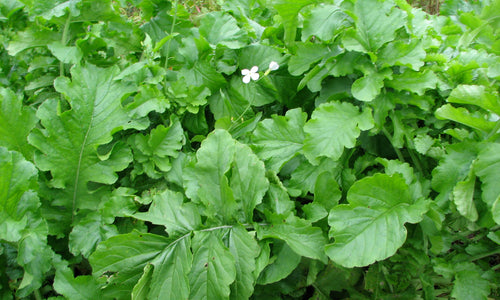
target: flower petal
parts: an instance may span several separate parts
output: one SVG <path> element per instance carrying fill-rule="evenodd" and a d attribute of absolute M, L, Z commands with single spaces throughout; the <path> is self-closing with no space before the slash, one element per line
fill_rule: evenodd
<path fill-rule="evenodd" d="M 258 66 L 253 66 L 250 71 L 251 73 L 255 73 L 258 72 Z"/>
<path fill-rule="evenodd" d="M 242 79 L 245 84 L 248 84 L 250 82 L 251 76 L 252 75 L 248 74 L 244 76 L 243 79 Z"/>
<path fill-rule="evenodd" d="M 273 61 L 271 61 L 269 65 L 269 69 L 273 71 L 278 69 L 279 68 L 279 64 L 277 62 Z"/>
<path fill-rule="evenodd" d="M 248 75 L 250 72 L 250 70 L 248 69 L 243 69 L 242 71 L 241 69 L 241 74 L 244 75 Z"/>
<path fill-rule="evenodd" d="M 250 75 L 252 79 L 253 80 L 255 81 L 259 79 L 260 76 L 259 73 L 251 73 Z"/>

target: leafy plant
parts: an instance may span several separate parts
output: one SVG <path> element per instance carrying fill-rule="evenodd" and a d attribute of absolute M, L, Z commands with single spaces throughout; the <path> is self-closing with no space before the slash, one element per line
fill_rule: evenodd
<path fill-rule="evenodd" d="M 44 1 L 6 0 L 0 4 L 0 148 L 0 294 L 2 299 L 275 299 L 389 299 L 492 299 L 500 296 L 500 180 L 499 22 L 500 0 L 476 2 L 453 0 L 442 2 L 440 16 L 431 15 L 400 0 L 300 1 L 145 1 Z"/>

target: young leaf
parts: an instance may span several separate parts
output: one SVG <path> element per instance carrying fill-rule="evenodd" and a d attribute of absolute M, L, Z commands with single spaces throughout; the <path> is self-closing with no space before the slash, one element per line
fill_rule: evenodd
<path fill-rule="evenodd" d="M 335 238 L 335 242 L 326 246 L 326 253 L 333 261 L 345 267 L 365 266 L 393 255 L 398 248 L 402 246 L 406 239 L 406 233 L 405 223 L 416 223 L 422 220 L 424 214 L 427 210 L 427 202 L 421 199 L 417 200 L 411 198 L 408 187 L 402 177 L 398 174 L 391 176 L 384 174 L 377 174 L 358 181 L 350 188 L 347 197 L 349 204 L 338 205 L 331 210 L 329 215 L 330 235 Z"/>
<path fill-rule="evenodd" d="M 264 120 L 259 123 L 252 136 L 252 140 L 256 154 L 266 163 L 268 169 L 278 172 L 282 167 L 286 163 L 291 159 L 300 153 L 304 139 L 304 133 L 303 128 L 307 118 L 307 114 L 300 109 L 288 110 L 285 116 L 281 116 L 273 115 L 271 119 Z"/>
<path fill-rule="evenodd" d="M 340 158 L 345 148 L 353 148 L 361 130 L 367 130 L 373 127 L 373 119 L 370 108 L 360 113 L 358 108 L 347 102 L 332 102 L 320 105 L 313 113 L 311 118 L 304 127 L 306 134 L 303 150 L 305 156 L 312 164 L 317 165 L 321 156 L 325 156 L 336 160 Z"/>
<path fill-rule="evenodd" d="M 273 245 L 273 261 L 268 265 L 265 268 L 260 274 L 257 283 L 263 285 L 273 283 L 283 279 L 292 273 L 294 269 L 298 266 L 301 260 L 301 256 L 295 252 L 284 242 L 275 242 Z"/>

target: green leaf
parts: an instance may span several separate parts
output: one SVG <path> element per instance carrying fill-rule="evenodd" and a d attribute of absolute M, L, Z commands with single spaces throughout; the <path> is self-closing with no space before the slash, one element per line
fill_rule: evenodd
<path fill-rule="evenodd" d="M 258 66 L 260 71 L 265 71 L 268 69 L 270 61 L 274 61 L 281 65 L 282 58 L 280 51 L 270 46 L 262 44 L 252 44 L 248 46 L 241 49 L 238 54 L 238 64 L 242 70 L 243 68 L 250 69 L 254 66 Z"/>
<path fill-rule="evenodd" d="M 402 246 L 406 239 L 407 232 L 404 223 L 416 223 L 422 220 L 424 214 L 427 210 L 427 203 L 421 199 L 417 200 L 411 198 L 409 189 L 403 178 L 398 174 L 391 176 L 384 174 L 377 174 L 370 177 L 366 177 L 356 182 L 350 189 L 347 196 L 348 204 L 338 205 L 331 210 L 329 216 L 330 236 L 335 238 L 335 242 L 326 246 L 326 253 L 333 261 L 345 267 L 359 267 L 368 265 L 391 256 Z"/>
<path fill-rule="evenodd" d="M 357 1 L 354 6 L 355 24 L 355 29 L 349 29 L 345 32 L 342 41 L 347 50 L 368 53 L 375 52 L 385 44 L 395 39 L 397 30 L 404 26 L 406 21 L 405 16 L 401 10 L 395 8 L 391 2 L 387 1 L 382 2 L 375 0 L 370 0 L 366 1 Z"/>
<path fill-rule="evenodd" d="M 247 44 L 247 40 L 248 38 L 243 30 L 239 28 L 236 19 L 230 15 L 222 12 L 211 12 L 204 15 L 204 16 L 201 20 L 199 29 L 201 35 L 203 35 L 212 46 L 223 45 L 231 49 L 236 49 L 241 48 Z"/>
<path fill-rule="evenodd" d="M 219 232 L 213 231 L 206 231 L 202 232 L 196 232 L 192 240 L 193 258 L 192 269 L 189 275 L 189 279 L 191 288 L 189 299 L 229 299 L 230 291 L 230 286 L 236 278 L 236 274 L 235 261 L 230 251 L 224 245 L 221 240 Z"/>
<path fill-rule="evenodd" d="M 447 99 L 447 102 L 476 105 L 486 110 L 493 112 L 498 115 L 500 115 L 500 103 L 499 98 L 497 93 L 492 93 L 486 90 L 486 86 L 474 85 L 460 85 L 452 90 L 452 91 Z"/>
<path fill-rule="evenodd" d="M 191 269 L 193 258 L 190 247 L 191 245 L 191 239 L 184 236 L 184 237 L 169 244 L 154 261 L 154 270 L 152 276 L 150 287 L 150 291 L 147 299 L 188 299 L 189 297 L 190 288 L 188 274 Z"/>
<path fill-rule="evenodd" d="M 322 59 L 327 55 L 328 51 L 328 47 L 322 44 L 304 43 L 298 43 L 297 48 L 296 55 L 291 57 L 288 63 L 288 70 L 291 75 L 297 76 L 302 74 L 309 70 L 312 64 Z"/>
<path fill-rule="evenodd" d="M 325 4 L 320 4 L 312 9 L 310 15 L 304 20 L 304 24 L 301 36 L 303 42 L 307 41 L 312 36 L 316 37 L 324 41 L 330 41 L 344 30 L 345 28 L 350 26 L 352 21 L 350 17 L 337 6 Z"/>
<path fill-rule="evenodd" d="M 453 190 L 453 200 L 457 208 L 461 215 L 474 222 L 478 220 L 478 214 L 474 202 L 474 190 L 475 186 L 476 176 L 471 172 L 465 181 L 461 181 L 456 184 Z"/>
<path fill-rule="evenodd" d="M 175 248 L 176 243 L 170 244 L 171 240 L 161 236 L 152 234 L 135 231 L 131 233 L 114 236 L 98 245 L 95 252 L 89 257 L 89 261 L 92 267 L 93 275 L 98 277 L 103 276 L 107 277 L 107 285 L 104 289 L 104 291 L 119 298 L 124 297 L 129 297 L 133 288 L 141 276 L 143 270 L 147 263 L 151 261 L 167 248 L 169 244 Z"/>
<path fill-rule="evenodd" d="M 434 143 L 434 139 L 428 135 L 424 134 L 420 134 L 415 137 L 413 141 L 415 146 L 415 150 L 419 153 L 425 155 L 433 145 Z"/>
<path fill-rule="evenodd" d="M 326 256 L 324 251 L 324 247 L 326 243 L 326 240 L 321 229 L 317 227 L 313 227 L 309 222 L 295 217 L 291 217 L 280 223 L 271 225 L 258 227 L 257 231 L 259 239 L 270 238 L 274 238 L 282 240 L 286 242 L 294 252 L 302 256 L 320 260 L 326 263 Z"/>
<path fill-rule="evenodd" d="M 304 195 L 308 193 L 314 193 L 318 177 L 325 172 L 331 172 L 336 178 L 340 176 L 341 169 L 341 165 L 335 161 L 329 158 L 322 158 L 317 166 L 312 165 L 310 162 L 304 159 L 300 163 L 298 167 L 292 172 L 291 178 L 287 187 L 289 191 L 293 196 Z M 298 195 L 293 191 L 295 190 L 299 191 Z"/>
<path fill-rule="evenodd" d="M 495 126 L 495 122 L 487 121 L 484 117 L 476 116 L 470 113 L 467 109 L 463 107 L 455 108 L 449 104 L 445 104 L 436 110 L 435 113 L 436 117 L 440 119 L 448 119 L 468 126 L 485 132 L 491 132 Z"/>
<path fill-rule="evenodd" d="M 342 193 L 336 180 L 334 175 L 328 171 L 319 174 L 317 178 L 314 189 L 314 199 L 313 203 L 317 204 L 324 208 L 327 212 L 337 205 L 342 196 Z"/>
<path fill-rule="evenodd" d="M 230 187 L 233 192 L 234 197 L 240 208 L 240 221 L 249 222 L 253 220 L 253 211 L 256 206 L 261 203 L 263 197 L 269 187 L 269 183 L 265 175 L 265 168 L 263 164 L 247 145 L 237 142 L 235 148 L 236 152 L 231 170 Z"/>
<path fill-rule="evenodd" d="M 482 278 L 480 274 L 474 270 L 464 270 L 456 273 L 453 287 L 451 294 L 451 296 L 457 299 L 464 299 L 479 300 L 488 299 L 490 292 L 490 284 L 487 279 Z"/>
<path fill-rule="evenodd" d="M 221 130 L 214 130 L 202 143 L 200 149 L 196 152 L 197 163 L 190 171 L 184 173 L 184 183 L 186 190 L 186 195 L 195 202 L 202 202 L 208 209 L 207 214 L 212 215 L 216 214 L 225 219 L 230 219 L 235 211 L 236 205 L 232 192 L 229 188 L 226 173 L 230 170 L 236 151 L 236 142 L 227 131 Z"/>
<path fill-rule="evenodd" d="M 66 46 L 61 43 L 62 42 L 57 41 L 49 44 L 47 46 L 53 55 L 60 61 L 64 63 L 73 64 L 78 64 L 82 58 L 83 54 L 81 50 L 77 47 L 71 46 Z"/>
<path fill-rule="evenodd" d="M 295 40 L 298 23 L 298 15 L 301 9 L 311 4 L 319 2 L 316 0 L 296 0 L 292 2 L 285 0 L 273 0 L 272 2 L 274 7 L 278 13 L 281 17 L 285 32 L 284 41 L 287 46 L 291 46 Z"/>
<path fill-rule="evenodd" d="M 131 294 L 131 299 L 134 300 L 146 300 L 150 289 L 150 283 L 152 275 L 153 268 L 154 268 L 152 264 L 148 264 L 144 267 L 144 271 L 143 274 L 137 283 L 134 287 Z"/>
<path fill-rule="evenodd" d="M 53 285 L 55 290 L 60 294 L 64 296 L 69 299 L 81 300 L 90 299 L 97 299 L 101 297 L 99 286 L 95 278 L 89 275 L 73 277 L 73 272 L 69 267 L 57 269 Z"/>
<path fill-rule="evenodd" d="M 86 258 L 95 250 L 96 245 L 100 242 L 118 234 L 117 228 L 113 225 L 109 225 L 104 223 L 100 214 L 93 213 L 86 216 L 75 224 L 69 236 L 69 251 L 75 255 L 81 255 Z"/>
<path fill-rule="evenodd" d="M 386 82 L 386 86 L 391 87 L 398 91 L 406 90 L 412 92 L 416 93 L 419 95 L 423 95 L 426 90 L 435 88 L 438 80 L 437 76 L 431 70 L 426 70 L 422 72 L 414 71 L 410 69 L 406 69 L 404 73 L 398 74 L 394 74 L 393 79 Z"/>
<path fill-rule="evenodd" d="M 256 154 L 265 162 L 268 169 L 278 172 L 288 161 L 300 153 L 304 139 L 305 138 L 303 128 L 308 115 L 299 108 L 287 111 L 285 116 L 272 115 L 272 119 L 267 119 L 260 122 L 252 135 L 252 144 Z"/>
<path fill-rule="evenodd" d="M 234 226 L 229 233 L 229 250 L 234 258 L 235 262 L 236 276 L 236 280 L 231 286 L 231 292 L 230 299 L 249 299 L 253 292 L 256 279 L 254 272 L 256 268 L 256 258 L 259 254 L 260 248 L 254 237 L 241 226 Z"/>
<path fill-rule="evenodd" d="M 353 96 L 357 99 L 363 101 L 368 102 L 372 101 L 379 95 L 381 90 L 384 85 L 384 80 L 388 74 L 388 71 L 383 73 L 378 73 L 368 74 L 362 77 L 357 79 L 352 85 L 351 91 Z"/>
<path fill-rule="evenodd" d="M 227 131 L 218 129 L 209 134 L 203 142 L 196 155 L 197 161 L 195 165 L 184 172 L 184 185 L 186 189 L 186 195 L 195 202 L 202 202 L 207 209 L 205 213 L 209 216 L 215 216 L 222 221 L 237 218 L 244 223 L 252 221 L 253 210 L 260 201 L 268 187 L 268 182 L 265 176 L 265 169 L 264 165 L 251 150 L 248 146 L 235 141 Z"/>
<path fill-rule="evenodd" d="M 335 160 L 339 159 L 343 152 L 344 148 L 354 148 L 357 137 L 359 137 L 361 130 L 367 130 L 373 127 L 373 120 L 370 108 L 360 113 L 358 108 L 349 103 L 332 102 L 321 105 L 313 111 L 311 118 L 304 127 L 306 134 L 303 149 L 304 154 L 312 164 L 317 165 L 321 156 L 325 156 Z"/>
<path fill-rule="evenodd" d="M 257 283 L 263 285 L 268 284 L 279 281 L 283 279 L 292 273 L 294 269 L 298 266 L 301 260 L 301 256 L 292 250 L 286 243 L 282 242 L 275 242 L 273 245 L 273 257 L 271 258 L 272 262 L 268 265 L 265 268 L 260 274 Z"/>
<path fill-rule="evenodd" d="M 0 88 L 0 145 L 19 152 L 22 153 L 27 160 L 33 160 L 33 147 L 27 143 L 27 138 L 31 130 L 34 128 L 38 121 L 36 114 L 34 109 L 28 106 L 24 106 L 22 98 L 14 93 L 12 90 L 4 88 Z"/>
<path fill-rule="evenodd" d="M 128 140 L 133 149 L 136 162 L 142 164 L 142 168 L 147 175 L 152 178 L 160 178 L 164 172 L 168 172 L 171 168 L 171 160 L 179 155 L 180 150 L 185 142 L 185 136 L 181 125 L 177 117 L 172 116 L 170 126 L 166 127 L 164 125 L 160 125 L 153 129 L 151 131 L 149 135 L 136 134 L 131 136 Z M 141 174 L 141 170 L 137 170 L 137 174 Z"/>
<path fill-rule="evenodd" d="M 134 218 L 150 222 L 154 224 L 165 226 L 169 235 L 174 236 L 185 234 L 198 228 L 201 224 L 201 219 L 197 208 L 192 202 L 183 203 L 184 198 L 182 194 L 167 190 L 166 190 L 158 194 L 157 194 L 152 197 L 152 203 L 147 212 L 139 213 L 134 213 Z"/>
<path fill-rule="evenodd" d="M 58 78 L 55 83 L 55 88 L 66 96 L 72 109 L 62 112 L 57 100 L 47 100 L 39 108 L 37 114 L 41 121 L 43 128 L 33 130 L 29 137 L 29 142 L 41 151 L 35 155 L 35 161 L 40 170 L 51 172 L 52 178 L 50 185 L 56 188 L 63 189 L 63 195 L 53 203 L 64 207 L 73 212 L 78 208 L 95 209 L 99 199 L 89 194 L 88 182 L 111 184 L 117 180 L 116 172 L 125 169 L 132 159 L 130 150 L 122 146 L 112 150 L 111 154 L 104 158 L 97 153 L 97 146 L 111 142 L 113 132 L 128 128 L 142 128 L 141 124 L 130 119 L 121 105 L 121 100 L 134 90 L 132 86 L 112 80 L 118 71 L 117 68 L 101 69 L 91 65 L 77 66 L 72 68 L 72 82 L 67 78 Z"/>
<path fill-rule="evenodd" d="M 18 32 L 16 36 L 11 40 L 6 48 L 10 56 L 14 56 L 23 51 L 27 49 L 38 47 L 45 46 L 51 42 L 60 41 L 61 37 L 60 33 L 52 31 L 46 29 L 33 26 L 34 27 L 28 27 L 26 31 Z"/>
<path fill-rule="evenodd" d="M 483 145 L 483 149 L 481 150 L 475 163 L 474 164 L 474 170 L 477 176 L 481 179 L 482 199 L 489 207 L 493 207 L 496 202 L 494 213 L 495 221 L 500 224 L 500 220 L 499 211 L 500 207 L 498 204 L 500 196 L 499 176 L 500 176 L 499 170 L 500 166 L 500 143 L 490 143 L 492 144 Z"/>
<path fill-rule="evenodd" d="M 33 164 L 25 160 L 20 153 L 13 151 L 8 151 L 5 147 L 0 147 L 0 239 L 12 242 L 18 242 L 22 236 L 22 230 L 28 225 L 28 221 L 33 221 L 29 216 L 37 211 L 40 204 L 36 193 L 31 190 L 37 187 L 37 178 L 38 172 Z"/>
<path fill-rule="evenodd" d="M 473 146 L 467 143 L 460 143 L 456 144 L 452 144 L 446 148 L 447 153 L 436 168 L 432 172 L 432 176 L 431 185 L 434 190 L 440 193 L 439 198 L 444 201 L 448 200 L 454 188 L 457 183 L 465 180 L 469 173 L 474 159 L 476 158 L 477 154 Z"/>
<path fill-rule="evenodd" d="M 424 60 L 427 54 L 424 49 L 421 40 L 413 39 L 409 42 L 398 40 L 387 44 L 379 51 L 378 56 L 377 64 L 383 67 L 400 66 L 406 66 L 416 71 L 418 71 L 424 64 Z"/>

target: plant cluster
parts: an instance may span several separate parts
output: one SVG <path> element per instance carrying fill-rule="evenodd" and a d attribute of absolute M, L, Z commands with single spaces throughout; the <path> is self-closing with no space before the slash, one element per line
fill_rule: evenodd
<path fill-rule="evenodd" d="M 298 299 L 488 299 L 500 297 L 500 95 L 500 0 L 471 1 L 449 0 L 442 3 L 440 16 L 430 15 L 402 0 L 235 0 L 217 1 L 217 11 L 191 13 L 181 2 L 158 0 L 46 0 L 1 0 L 0 9 L 0 299 Z"/>

